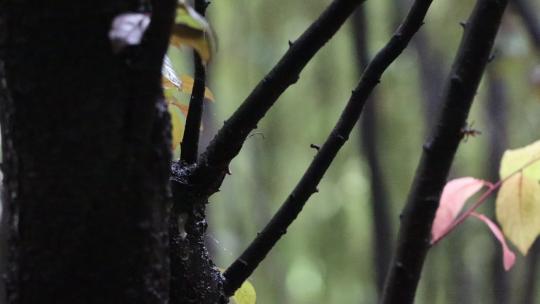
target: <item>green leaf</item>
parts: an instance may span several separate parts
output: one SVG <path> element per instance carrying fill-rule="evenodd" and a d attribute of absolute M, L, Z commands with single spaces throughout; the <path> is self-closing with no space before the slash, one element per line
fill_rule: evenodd
<path fill-rule="evenodd" d="M 248 281 L 245 281 L 241 286 L 235 293 L 232 298 L 232 303 L 239 304 L 255 304 L 256 302 L 256 293 L 255 289 L 252 284 Z"/>
<path fill-rule="evenodd" d="M 540 233 L 540 161 L 540 141 L 536 142 L 523 148 L 513 150 L 509 150 L 504 153 L 501 163 L 500 173 L 502 180 L 506 179 L 499 190 L 496 203 L 496 216 L 502 227 L 505 235 L 514 243 L 521 252 L 525 255 Z"/>
<path fill-rule="evenodd" d="M 196 50 L 204 63 L 207 63 L 211 58 L 214 41 L 214 36 L 208 23 L 204 17 L 199 14 L 191 7 L 182 1 L 178 5 L 176 15 L 175 23 L 172 30 L 172 34 L 170 43 L 174 46 L 179 47 L 183 45 L 189 46 Z"/>

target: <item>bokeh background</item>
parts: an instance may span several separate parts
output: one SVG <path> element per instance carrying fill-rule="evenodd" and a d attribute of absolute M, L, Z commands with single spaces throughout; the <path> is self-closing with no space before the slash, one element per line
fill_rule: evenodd
<path fill-rule="evenodd" d="M 376 257 L 390 254 L 374 250 L 376 240 L 386 244 L 392 249 L 399 223 L 399 214 L 404 204 L 421 153 L 422 145 L 437 118 L 438 98 L 463 32 L 460 22 L 466 20 L 474 4 L 472 0 L 434 1 L 420 35 L 386 72 L 371 101 L 373 106 L 366 114 L 376 121 L 366 132 L 355 131 L 298 219 L 250 279 L 256 289 L 259 303 L 307 304 L 316 303 L 376 303 L 378 295 Z M 302 73 L 299 81 L 284 94 L 247 141 L 239 157 L 235 159 L 220 192 L 212 197 L 209 207 L 209 226 L 208 243 L 217 264 L 224 269 L 237 257 L 268 221 L 293 188 L 314 156 L 311 144 L 321 144 L 329 133 L 361 74 L 355 35 L 366 35 L 367 39 L 362 47 L 372 56 L 386 43 L 410 3 L 406 0 L 368 1 L 363 5 L 366 24 L 355 30 L 351 21 L 319 52 Z M 468 176 L 496 180 L 501 152 L 505 149 L 519 147 L 540 139 L 540 47 L 534 41 L 517 10 L 510 8 L 505 17 L 491 62 L 477 95 L 469 121 L 482 134 L 463 142 L 455 159 L 451 177 Z M 288 48 L 288 41 L 294 41 L 330 2 L 321 0 L 287 1 L 237 0 L 233 1 L 213 0 L 206 13 L 218 39 L 217 52 L 209 67 L 209 85 L 217 100 L 206 104 L 202 147 Z M 503 270 L 499 247 L 486 227 L 478 221 L 470 219 L 430 251 L 417 295 L 417 303 L 524 303 L 532 294 L 540 303 L 540 279 L 537 273 L 540 244 L 536 244 L 527 257 L 519 255 L 514 269 L 507 273 Z M 372 205 L 382 203 L 372 199 L 372 165 L 365 158 L 367 147 L 362 147 L 361 136 L 375 135 L 369 148 L 375 155 L 381 177 L 376 186 L 386 194 L 386 218 L 374 217 Z M 170 51 L 176 69 L 181 73 L 192 74 L 191 52 Z M 375 222 L 385 221 L 391 230 L 383 235 L 374 232 Z M 528 12 L 540 16 L 540 0 L 525 0 L 531 8 Z M 481 208 L 481 212 L 494 216 L 492 200 Z"/>

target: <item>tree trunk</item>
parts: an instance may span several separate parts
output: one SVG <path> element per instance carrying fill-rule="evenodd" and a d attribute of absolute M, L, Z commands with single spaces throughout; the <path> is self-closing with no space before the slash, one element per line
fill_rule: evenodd
<path fill-rule="evenodd" d="M 169 120 L 160 87 L 160 69 L 164 48 L 129 48 L 117 54 L 113 53 L 108 36 L 111 20 L 120 13 L 138 10 L 140 2 L 133 0 L 66 1 L 21 1 L 3 1 L 0 5 L 0 94 L 4 182 L 4 203 L 7 210 L 9 265 L 7 276 L 8 303 L 165 303 L 168 296 L 169 275 L 166 219 L 170 157 Z"/>

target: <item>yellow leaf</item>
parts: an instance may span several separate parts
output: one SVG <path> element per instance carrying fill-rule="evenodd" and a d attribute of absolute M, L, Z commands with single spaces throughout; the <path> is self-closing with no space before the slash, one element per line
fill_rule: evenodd
<path fill-rule="evenodd" d="M 517 149 L 513 150 L 507 150 L 504 154 L 501 163 L 500 174 L 501 178 L 505 178 L 514 172 L 526 166 L 522 171 L 525 176 L 535 179 L 540 179 L 540 161 L 536 161 L 540 159 L 540 140 L 533 143 L 522 148 Z M 527 164 L 532 163 L 529 165 Z"/>
<path fill-rule="evenodd" d="M 519 149 L 505 151 L 501 163 L 500 174 L 502 179 L 508 178 L 502 185 L 497 196 L 496 207 L 496 216 L 502 227 L 505 235 L 516 245 L 521 252 L 525 255 L 533 243 L 540 233 L 540 140 L 534 143 Z"/>
<path fill-rule="evenodd" d="M 180 91 L 184 93 L 191 94 L 193 90 L 194 83 L 194 79 L 191 77 L 187 75 L 184 74 L 180 76 L 180 83 L 181 83 L 180 87 Z M 210 89 L 207 87 L 205 87 L 205 91 L 204 96 L 207 100 L 214 101 L 214 96 Z"/>
<path fill-rule="evenodd" d="M 209 25 L 205 18 L 196 12 L 195 10 L 185 3 L 182 2 L 178 4 L 176 15 L 175 23 L 172 30 L 172 34 L 170 43 L 174 46 L 179 47 L 182 45 L 186 45 L 191 47 L 197 51 L 204 63 L 208 62 L 211 58 L 214 41 L 213 34 Z"/>
<path fill-rule="evenodd" d="M 235 293 L 232 298 L 233 299 L 233 303 L 238 304 L 255 304 L 256 302 L 256 293 L 255 289 L 252 284 L 248 281 L 245 281 L 241 286 Z"/>
<path fill-rule="evenodd" d="M 506 181 L 499 190 L 496 203 L 496 216 L 502 227 L 505 235 L 515 244 L 522 254 L 526 255 L 530 247 L 540 233 L 540 186 L 537 180 L 531 179 L 521 174 L 516 174 Z"/>
<path fill-rule="evenodd" d="M 179 145 L 182 140 L 183 135 L 184 131 L 185 120 L 184 115 L 178 107 L 172 104 L 168 104 L 168 110 L 171 116 L 172 132 L 172 150 L 174 151 Z"/>

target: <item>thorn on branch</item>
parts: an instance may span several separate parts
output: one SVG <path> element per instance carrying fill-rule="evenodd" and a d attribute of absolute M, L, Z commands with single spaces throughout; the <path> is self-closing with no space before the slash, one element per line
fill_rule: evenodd
<path fill-rule="evenodd" d="M 300 78 L 298 74 L 297 74 L 295 75 L 291 78 L 291 79 L 290 83 L 293 84 L 297 83 L 299 79 Z"/>
<path fill-rule="evenodd" d="M 467 25 L 467 22 L 463 21 L 459 22 L 459 25 L 464 29 L 466 29 Z"/>
<path fill-rule="evenodd" d="M 336 135 L 337 139 L 343 142 L 345 142 L 349 139 L 348 138 L 347 136 L 344 136 L 340 134 Z"/>
<path fill-rule="evenodd" d="M 464 81 L 463 80 L 460 76 L 454 74 L 454 75 L 451 76 L 451 82 L 455 83 L 460 84 Z"/>
<path fill-rule="evenodd" d="M 318 151 L 320 150 L 320 146 L 314 144 L 310 144 L 310 148 L 312 148 Z"/>
<path fill-rule="evenodd" d="M 428 151 L 432 150 L 433 144 L 432 146 L 432 141 L 430 140 L 428 141 L 427 142 L 423 144 L 423 150 L 426 152 L 430 152 Z"/>
<path fill-rule="evenodd" d="M 265 137 L 265 136 L 263 132 L 255 132 L 251 134 L 250 133 L 249 138 L 250 138 L 256 135 L 259 135 L 264 141 Z"/>
<path fill-rule="evenodd" d="M 292 47 L 294 43 L 290 40 L 288 42 L 289 47 Z"/>
<path fill-rule="evenodd" d="M 247 267 L 248 263 L 246 261 L 240 258 L 237 260 L 244 265 L 246 265 Z"/>

